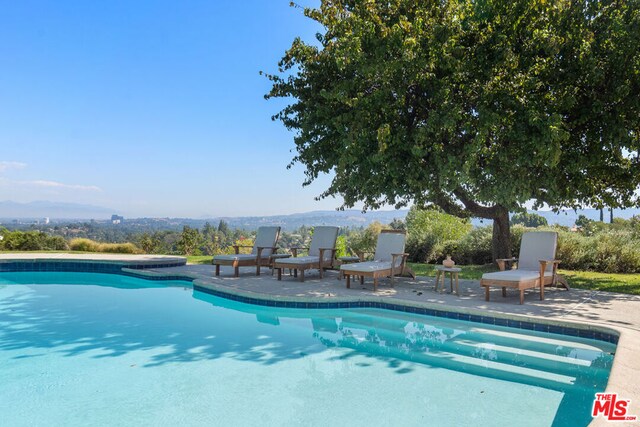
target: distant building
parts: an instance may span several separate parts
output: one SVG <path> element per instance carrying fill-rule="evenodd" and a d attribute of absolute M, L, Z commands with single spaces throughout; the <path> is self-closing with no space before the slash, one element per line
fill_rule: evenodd
<path fill-rule="evenodd" d="M 45 224 L 49 224 L 50 222 L 50 221 L 49 217 L 45 217 L 44 219 L 43 217 L 42 223 Z"/>
<path fill-rule="evenodd" d="M 124 220 L 123 216 L 118 216 L 120 215 L 113 214 L 111 218 L 112 224 L 119 224 L 123 222 Z"/>

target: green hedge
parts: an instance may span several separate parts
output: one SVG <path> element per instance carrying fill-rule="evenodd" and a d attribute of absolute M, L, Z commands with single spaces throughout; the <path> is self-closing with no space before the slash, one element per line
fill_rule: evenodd
<path fill-rule="evenodd" d="M 511 227 L 512 249 L 514 256 L 518 256 L 522 235 L 525 231 L 550 230 L 558 232 L 559 236 L 556 258 L 562 261 L 561 268 L 573 270 L 595 271 L 609 273 L 640 273 L 640 232 L 636 229 L 637 221 L 630 220 L 627 226 L 621 226 L 619 222 L 610 226 L 606 223 L 595 232 L 591 229 L 588 234 L 583 231 L 571 231 L 565 227 L 549 227 L 529 228 L 518 225 Z M 411 261 L 440 263 L 448 254 L 459 264 L 465 265 L 478 264 L 487 264 L 493 262 L 492 253 L 492 227 L 488 226 L 474 228 L 458 240 L 449 240 L 439 243 L 425 239 L 409 239 L 407 246 Z"/>

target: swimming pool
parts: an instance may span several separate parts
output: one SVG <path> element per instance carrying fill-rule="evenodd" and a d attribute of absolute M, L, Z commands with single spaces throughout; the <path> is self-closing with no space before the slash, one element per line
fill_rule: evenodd
<path fill-rule="evenodd" d="M 615 350 L 614 343 L 370 308 L 336 309 L 289 309 L 250 305 L 194 291 L 187 281 L 150 281 L 115 274 L 18 272 L 0 274 L 0 411 L 4 425 L 293 425 L 478 425 L 586 425 L 591 421 L 590 412 L 594 394 L 605 389 Z"/>

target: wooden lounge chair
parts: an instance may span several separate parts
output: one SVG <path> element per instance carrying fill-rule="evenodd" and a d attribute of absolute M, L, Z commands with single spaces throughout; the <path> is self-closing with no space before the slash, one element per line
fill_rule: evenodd
<path fill-rule="evenodd" d="M 544 300 L 544 287 L 548 285 L 556 285 L 560 284 L 568 290 L 569 286 L 565 279 L 557 273 L 557 268 L 560 261 L 555 259 L 558 236 L 556 232 L 528 232 L 523 234 L 520 249 L 519 258 L 496 260 L 500 271 L 483 274 L 480 284 L 485 288 L 485 300 L 489 301 L 491 286 L 502 287 L 502 295 L 506 298 L 506 287 L 518 289 L 520 294 L 520 304 L 524 303 L 524 289 L 539 288 L 540 300 Z M 517 263 L 517 269 L 512 269 L 512 263 Z"/>
<path fill-rule="evenodd" d="M 286 268 L 294 270 L 294 276 L 299 277 L 300 282 L 304 282 L 305 269 L 318 269 L 321 279 L 323 276 L 323 269 L 332 267 L 335 257 L 337 236 L 338 236 L 339 227 L 327 226 L 318 226 L 314 227 L 312 239 L 309 247 L 307 256 L 298 257 L 298 251 L 307 248 L 290 248 L 294 257 L 274 260 L 274 269 L 277 269 L 277 276 L 278 280 L 282 280 L 282 270 Z"/>
<path fill-rule="evenodd" d="M 378 238 L 373 261 L 365 261 L 357 263 L 345 264 L 340 267 L 341 276 L 346 276 L 346 287 L 350 289 L 350 284 L 351 276 L 360 276 L 360 283 L 363 284 L 365 276 L 373 278 L 374 286 L 374 292 L 377 291 L 379 277 L 391 277 L 391 285 L 393 286 L 395 275 L 399 275 L 410 274 L 415 280 L 415 275 L 406 264 L 408 254 L 404 252 L 406 237 L 406 232 L 397 230 L 382 230 Z"/>
<path fill-rule="evenodd" d="M 234 245 L 235 255 L 215 255 L 212 262 L 215 266 L 215 275 L 219 277 L 221 265 L 229 265 L 234 267 L 234 277 L 238 277 L 239 273 L 239 267 L 244 266 L 256 266 L 256 275 L 260 275 L 260 269 L 262 265 L 271 266 L 271 257 L 276 251 L 276 243 L 278 239 L 280 231 L 280 227 L 275 226 L 261 227 L 257 230 L 256 238 L 250 254 L 239 254 L 240 247 L 252 247 L 250 246 Z"/>

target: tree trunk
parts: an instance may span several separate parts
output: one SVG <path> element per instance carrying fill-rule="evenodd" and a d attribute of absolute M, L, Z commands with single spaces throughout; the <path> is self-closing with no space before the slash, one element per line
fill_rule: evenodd
<path fill-rule="evenodd" d="M 512 258 L 509 216 L 508 210 L 500 207 L 497 212 L 493 220 L 492 252 L 494 260 L 497 259 Z"/>

